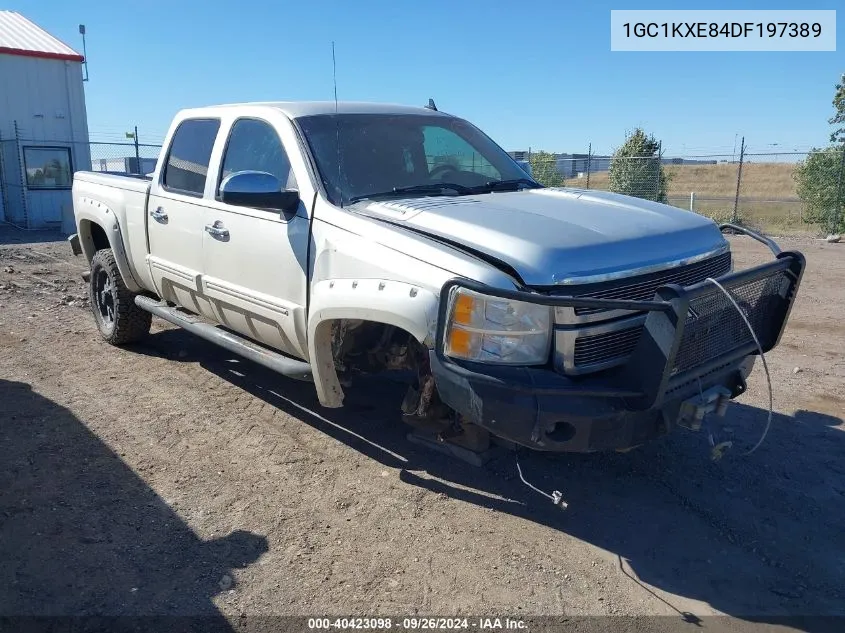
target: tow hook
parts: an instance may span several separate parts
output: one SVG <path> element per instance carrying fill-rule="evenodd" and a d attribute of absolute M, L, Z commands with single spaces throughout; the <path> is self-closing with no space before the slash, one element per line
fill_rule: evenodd
<path fill-rule="evenodd" d="M 678 413 L 677 424 L 682 427 L 695 431 L 700 430 L 704 418 L 708 413 L 715 412 L 718 417 L 724 416 L 732 394 L 727 388 L 720 386 L 715 386 L 695 396 L 684 401 L 681 405 Z"/>

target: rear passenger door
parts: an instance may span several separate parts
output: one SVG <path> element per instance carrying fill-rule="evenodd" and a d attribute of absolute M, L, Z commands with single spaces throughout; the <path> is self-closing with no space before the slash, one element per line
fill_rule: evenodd
<path fill-rule="evenodd" d="M 220 201 L 219 185 L 224 178 L 234 172 L 255 170 L 273 174 L 284 189 L 299 189 L 287 152 L 274 126 L 261 118 L 241 117 L 232 122 L 222 153 L 213 199 L 207 200 L 204 227 L 209 229 L 203 236 L 203 276 L 205 292 L 212 304 L 219 322 L 244 335 L 287 353 L 302 358 L 307 354 L 303 348 L 307 278 L 306 274 L 309 222 L 303 199 L 295 214 L 230 205 Z M 220 229 L 225 230 L 225 235 L 218 234 Z M 304 197 L 309 193 L 301 190 Z"/>
<path fill-rule="evenodd" d="M 164 163 L 151 186 L 147 210 L 149 248 L 148 265 L 158 293 L 162 298 L 176 303 L 198 313 L 213 316 L 211 306 L 203 295 L 201 283 L 204 209 L 203 200 L 212 152 L 220 126 L 220 120 L 212 118 L 184 119 L 174 132 Z"/>

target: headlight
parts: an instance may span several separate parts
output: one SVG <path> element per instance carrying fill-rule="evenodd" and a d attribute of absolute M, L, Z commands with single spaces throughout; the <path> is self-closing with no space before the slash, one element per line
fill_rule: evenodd
<path fill-rule="evenodd" d="M 532 365 L 543 364 L 548 360 L 551 334 L 551 307 L 542 305 L 487 296 L 462 288 L 456 288 L 451 294 L 444 340 L 444 353 L 451 357 L 480 362 L 514 365 Z"/>

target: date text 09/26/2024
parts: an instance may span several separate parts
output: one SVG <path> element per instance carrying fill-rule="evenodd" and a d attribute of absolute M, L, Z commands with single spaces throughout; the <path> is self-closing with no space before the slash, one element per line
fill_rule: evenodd
<path fill-rule="evenodd" d="M 520 619 L 492 617 L 482 618 L 474 618 L 456 617 L 452 618 L 436 617 L 406 617 L 399 619 L 380 617 L 353 617 L 349 618 L 308 618 L 308 630 L 464 630 L 516 630 L 527 631 L 527 623 Z"/>

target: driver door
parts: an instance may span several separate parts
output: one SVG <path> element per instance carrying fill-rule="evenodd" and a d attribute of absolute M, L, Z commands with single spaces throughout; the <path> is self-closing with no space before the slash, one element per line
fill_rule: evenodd
<path fill-rule="evenodd" d="M 295 215 L 222 203 L 219 190 L 221 181 L 233 172 L 253 170 L 267 172 L 275 176 L 285 189 L 297 189 L 298 185 L 282 142 L 273 124 L 258 118 L 238 118 L 231 124 L 217 175 L 214 198 L 207 201 L 204 218 L 203 253 L 204 289 L 220 323 L 243 335 L 289 354 L 302 358 L 307 355 L 300 342 L 304 337 L 297 335 L 296 322 L 304 322 L 307 276 L 307 251 L 309 235 L 309 220 L 302 201 Z"/>

